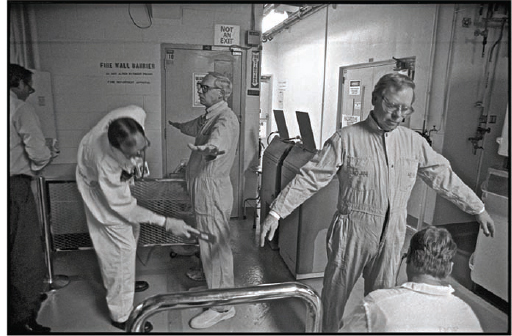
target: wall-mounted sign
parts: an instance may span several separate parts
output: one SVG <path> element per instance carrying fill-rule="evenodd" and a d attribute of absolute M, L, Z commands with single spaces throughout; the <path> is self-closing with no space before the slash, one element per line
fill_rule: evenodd
<path fill-rule="evenodd" d="M 282 90 L 278 91 L 278 103 L 277 105 L 278 109 L 283 109 L 284 103 L 284 91 L 280 91 Z"/>
<path fill-rule="evenodd" d="M 174 63 L 174 59 L 175 55 L 174 54 L 174 50 L 166 50 L 165 63 L 167 65 L 173 65 Z"/>
<path fill-rule="evenodd" d="M 260 52 L 258 51 L 252 51 L 251 64 L 251 88 L 254 89 L 258 89 L 260 86 Z"/>
<path fill-rule="evenodd" d="M 249 89 L 247 92 L 248 95 L 253 96 L 258 96 L 260 95 L 260 91 L 258 90 L 253 90 Z"/>
<path fill-rule="evenodd" d="M 242 56 L 243 52 L 242 54 L 242 48 L 235 47 L 231 47 L 230 50 L 231 50 L 231 54 L 234 56 Z"/>
<path fill-rule="evenodd" d="M 351 80 L 349 84 L 349 95 L 360 95 L 361 93 L 361 81 L 359 80 Z"/>
<path fill-rule="evenodd" d="M 214 41 L 214 45 L 240 45 L 240 26 L 235 25 L 215 24 Z"/>
<path fill-rule="evenodd" d="M 193 93 L 193 107 L 204 107 L 200 102 L 199 95 L 197 87 L 198 84 L 202 82 L 203 78 L 208 74 L 206 73 L 193 73 L 192 91 Z"/>
<path fill-rule="evenodd" d="M 342 127 L 345 127 L 356 123 L 360 121 L 360 116 L 350 115 L 343 114 L 342 117 Z"/>
<path fill-rule="evenodd" d="M 145 85 L 152 84 L 153 80 L 154 71 L 156 67 L 155 63 L 147 62 L 128 62 L 100 62 L 99 67 L 101 70 L 105 70 L 105 76 L 107 76 L 107 84 L 112 85 Z"/>

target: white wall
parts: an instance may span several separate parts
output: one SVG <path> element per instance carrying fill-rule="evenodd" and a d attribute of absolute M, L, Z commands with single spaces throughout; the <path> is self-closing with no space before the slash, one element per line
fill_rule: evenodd
<path fill-rule="evenodd" d="M 263 63 L 263 73 L 275 75 L 274 84 L 286 79 L 287 85 L 283 108 L 288 116 L 299 108 L 309 112 L 318 148 L 335 131 L 338 103 L 339 67 L 374 62 L 404 57 L 416 56 L 416 100 L 414 104 L 416 112 L 411 118 L 410 127 L 420 131 L 425 120 L 427 131 L 436 126 L 437 132 L 432 132 L 433 148 L 452 161 L 454 169 L 469 186 L 474 187 L 478 180 L 481 182 L 487 166 L 500 164 L 503 159 L 496 154 L 495 133 L 502 128 L 509 89 L 508 83 L 509 71 L 504 71 L 509 61 L 508 54 L 504 51 L 509 49 L 507 32 L 503 38 L 499 60 L 500 64 L 492 96 L 492 113 L 497 115 L 497 124 L 490 125 L 492 131 L 485 141 L 487 149 L 477 156 L 472 155 L 471 146 L 467 138 L 473 136 L 479 123 L 475 120 L 476 113 L 470 111 L 475 102 L 482 97 L 481 88 L 484 77 L 484 62 L 480 59 L 482 38 L 475 38 L 478 4 L 467 4 L 457 9 L 455 4 L 412 4 L 379 4 L 363 5 L 341 4 L 329 6 L 292 26 L 274 37 L 272 41 L 263 44 L 264 57 L 271 57 L 277 64 Z M 438 224 L 462 222 L 472 219 L 464 213 L 431 192 L 426 195 L 420 190 L 411 197 L 409 213 L 418 217 L 423 210 L 426 222 Z M 498 28 L 490 28 L 488 52 L 498 35 Z M 473 24 L 467 28 L 462 28 L 462 17 L 473 18 Z M 325 66 L 327 71 L 323 79 L 323 61 L 325 45 L 327 49 Z M 316 87 L 304 84 L 305 78 L 309 79 Z M 279 87 L 274 85 L 274 97 L 278 95 Z M 320 100 L 323 93 L 325 100 L 323 106 Z M 327 42 L 324 36 L 327 26 Z M 274 99 L 274 109 L 278 105 Z"/>
<path fill-rule="evenodd" d="M 268 43 L 277 45 L 278 62 L 274 92 L 274 96 L 278 98 L 279 84 L 286 81 L 286 88 L 283 92 L 283 107 L 290 137 L 300 135 L 295 113 L 296 111 L 309 112 L 313 130 L 317 130 L 321 127 L 322 99 L 324 63 L 324 50 L 325 22 L 321 19 L 313 19 L 317 17 L 325 17 L 325 11 L 321 11 L 303 20 L 308 24 L 295 25 L 275 37 L 273 41 Z M 315 140 L 317 148 L 321 147 L 319 134 L 315 131 Z"/>
<path fill-rule="evenodd" d="M 283 80 L 287 81 L 284 104 L 284 109 L 288 116 L 296 110 L 303 110 L 309 112 L 318 148 L 335 131 L 337 114 L 339 67 L 367 63 L 371 58 L 375 62 L 403 57 L 416 56 L 416 70 L 417 94 L 415 107 L 425 106 L 426 96 L 426 85 L 431 65 L 431 49 L 436 5 L 337 5 L 335 9 L 329 6 L 314 14 L 276 36 L 272 41 L 263 44 L 264 57 L 276 57 L 278 61 L 276 83 Z M 414 125 L 422 125 L 422 113 L 417 113 L 410 122 Z M 264 66 L 263 72 L 268 73 L 273 70 Z M 276 97 L 279 89 L 276 85 L 273 89 Z M 322 93 L 325 93 L 325 102 L 322 107 Z M 326 62 L 324 62 L 325 46 L 327 50 Z M 292 130 L 296 123 L 290 116 L 292 123 Z M 328 32 L 326 44 L 325 35 L 326 28 Z M 326 67 L 326 73 L 324 78 L 324 63 Z M 325 83 L 325 92 L 321 91 Z"/>
<path fill-rule="evenodd" d="M 162 111 L 161 44 L 165 43 L 199 45 L 214 45 L 214 24 L 240 25 L 240 45 L 245 45 L 245 32 L 251 28 L 251 4 L 155 4 L 151 6 L 153 14 L 151 26 L 146 29 L 138 28 L 132 21 L 130 13 L 139 25 L 144 26 L 148 24 L 145 5 L 122 3 L 76 3 L 33 3 L 37 26 L 37 43 L 39 48 L 41 69 L 52 74 L 55 111 L 58 137 L 60 141 L 61 154 L 53 164 L 76 164 L 76 150 L 81 138 L 101 117 L 114 108 L 129 104 L 141 105 L 147 112 L 146 130 L 149 138 L 154 139 L 147 155 L 153 177 L 162 177 L 162 159 L 161 136 Z M 108 85 L 105 76 L 105 69 L 100 68 L 100 62 L 129 62 L 155 63 L 150 85 Z M 253 121 L 252 115 L 259 111 L 259 99 L 242 97 L 243 130 L 245 147 L 242 151 L 248 159 L 244 158 L 244 171 L 249 169 L 250 158 L 257 154 L 258 121 Z M 255 29 L 261 29 L 262 4 L 254 5 Z M 245 78 L 250 78 L 250 57 L 247 57 Z M 241 90 L 245 96 L 247 91 L 245 87 Z M 247 112 L 249 117 L 245 120 Z"/>
<path fill-rule="evenodd" d="M 479 196 L 481 192 L 481 184 L 485 178 L 489 167 L 502 167 L 504 158 L 497 154 L 498 148 L 496 138 L 500 136 L 503 126 L 505 113 L 510 92 L 509 79 L 510 74 L 509 43 L 508 28 L 504 29 L 501 43 L 494 48 L 490 62 L 491 48 L 500 37 L 499 21 L 488 25 L 488 42 L 484 51 L 481 36 L 475 37 L 474 30 L 484 28 L 478 14 L 479 6 L 471 4 L 461 4 L 455 6 L 441 8 L 455 22 L 453 28 L 452 53 L 452 59 L 447 76 L 445 76 L 446 86 L 445 92 L 447 105 L 444 117 L 441 122 L 441 131 L 438 136 L 443 138 L 442 154 L 450 161 L 453 169 Z M 473 216 L 467 215 L 459 210 L 451 203 L 440 197 L 435 197 L 435 213 L 432 220 L 435 223 L 468 222 L 473 220 Z M 474 154 L 472 145 L 468 138 L 474 137 L 478 125 L 491 131 L 486 134 L 484 140 L 478 144 L 485 149 L 478 149 Z M 478 124 L 481 114 L 495 115 L 497 119 L 495 124 Z M 462 18 L 472 18 L 472 25 L 463 28 Z M 482 102 L 482 107 L 477 107 L 477 102 Z"/>

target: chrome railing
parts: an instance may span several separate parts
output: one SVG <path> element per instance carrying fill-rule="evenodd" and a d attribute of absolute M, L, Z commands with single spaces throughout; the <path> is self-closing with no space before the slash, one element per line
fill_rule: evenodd
<path fill-rule="evenodd" d="M 321 332 L 321 327 L 322 309 L 320 299 L 316 292 L 310 287 L 298 282 L 285 282 L 287 283 L 265 284 L 250 287 L 223 289 L 212 289 L 200 291 L 188 292 L 181 292 L 170 294 L 162 294 L 153 296 L 148 298 L 134 308 L 128 320 L 126 330 L 129 332 L 142 332 L 144 324 L 149 317 L 161 311 L 203 307 L 243 304 L 289 298 L 300 298 L 305 302 L 307 307 L 305 327 L 305 332 Z"/>

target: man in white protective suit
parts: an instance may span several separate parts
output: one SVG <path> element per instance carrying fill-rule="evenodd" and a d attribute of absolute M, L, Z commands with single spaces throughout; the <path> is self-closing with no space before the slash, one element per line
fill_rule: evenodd
<path fill-rule="evenodd" d="M 84 202 L 88 228 L 98 259 L 104 285 L 107 291 L 106 299 L 110 314 L 112 326 L 125 330 L 127 320 L 133 308 L 134 292 L 146 290 L 150 286 L 144 281 L 135 281 L 136 250 L 140 229 L 140 223 L 148 223 L 164 227 L 175 235 L 189 238 L 192 234 L 199 235 L 198 231 L 179 219 L 165 217 L 137 205 L 137 201 L 131 194 L 130 185 L 133 181 L 133 172 L 137 169 L 144 169 L 143 153 L 150 143 L 145 135 L 143 127 L 147 115 L 142 108 L 133 105 L 113 110 L 100 120 L 83 138 L 78 149 L 76 176 L 77 185 Z M 143 329 L 148 333 L 153 328 L 148 321 Z"/>

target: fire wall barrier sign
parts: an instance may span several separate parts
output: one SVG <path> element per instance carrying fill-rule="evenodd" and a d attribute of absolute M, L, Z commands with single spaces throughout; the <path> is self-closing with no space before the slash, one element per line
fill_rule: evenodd
<path fill-rule="evenodd" d="M 151 62 L 121 61 L 108 61 L 99 63 L 99 69 L 103 72 L 106 77 L 108 85 L 149 85 L 154 83 L 155 79 L 154 73 L 157 71 L 155 63 Z"/>
<path fill-rule="evenodd" d="M 258 51 L 252 51 L 251 64 L 251 88 L 254 89 L 259 89 L 260 85 L 260 52 Z"/>

